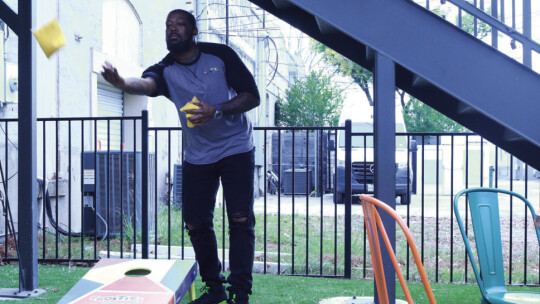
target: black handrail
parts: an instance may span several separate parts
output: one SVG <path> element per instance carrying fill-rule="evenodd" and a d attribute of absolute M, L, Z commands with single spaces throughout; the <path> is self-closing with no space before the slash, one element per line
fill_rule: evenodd
<path fill-rule="evenodd" d="M 486 13 L 482 10 L 464 0 L 442 0 L 441 3 L 449 2 L 453 4 L 461 9 L 466 12 L 488 24 L 494 28 L 502 32 L 513 39 L 534 50 L 540 53 L 540 44 L 526 36 L 522 34 L 512 27 L 505 24 L 494 17 Z"/>

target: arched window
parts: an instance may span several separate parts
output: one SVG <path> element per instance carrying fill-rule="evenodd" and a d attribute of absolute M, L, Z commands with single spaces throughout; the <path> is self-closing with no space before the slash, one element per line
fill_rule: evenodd
<path fill-rule="evenodd" d="M 102 35 L 103 39 L 102 52 L 121 59 L 125 61 L 134 63 L 139 65 L 141 61 L 140 51 L 141 47 L 141 23 L 138 15 L 131 4 L 126 0 L 104 0 L 103 5 Z"/>

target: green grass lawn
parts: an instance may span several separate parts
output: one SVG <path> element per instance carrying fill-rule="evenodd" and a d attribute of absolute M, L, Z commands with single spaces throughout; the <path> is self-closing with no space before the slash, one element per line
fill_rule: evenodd
<path fill-rule="evenodd" d="M 256 214 L 255 249 L 260 252 L 267 251 L 266 262 L 271 263 L 280 262 L 280 274 L 303 274 L 344 275 L 344 217 L 294 215 Z M 450 218 L 427 217 L 423 219 L 414 211 L 410 218 L 410 226 L 418 248 L 423 257 L 423 263 L 430 280 L 444 283 L 465 281 L 465 249 L 455 219 L 452 231 Z M 70 259 L 99 259 L 100 251 L 118 252 L 122 249 L 124 254 L 131 253 L 134 233 L 139 244 L 141 239 L 140 228 L 135 234 L 130 223 L 126 221 L 122 240 L 117 236 L 104 240 L 87 237 L 83 239 L 72 237 L 70 247 L 68 237 L 61 236 L 56 243 L 55 235 L 50 233 L 38 235 L 39 257 Z M 514 237 L 512 256 L 509 255 L 509 239 L 503 237 L 505 270 L 512 266 L 512 284 L 522 284 L 526 280 L 527 284 L 533 284 L 539 281 L 538 245 L 530 237 L 535 235 L 531 225 L 528 236 L 529 240 L 526 251 L 523 247 L 522 219 L 514 217 L 513 227 Z M 183 230 L 181 211 L 175 207 L 160 206 L 156 228 L 150 235 L 150 244 L 166 245 L 191 247 L 187 231 Z M 363 218 L 359 215 L 352 215 L 352 221 L 351 258 L 353 278 L 372 278 L 370 253 L 367 245 L 364 256 Z M 404 273 L 408 270 L 405 265 L 409 262 L 409 277 L 414 278 L 418 276 L 411 254 L 407 257 L 407 247 L 403 233 L 397 227 L 396 240 L 396 255 Z M 216 208 L 214 224 L 219 248 L 228 248 L 227 221 L 222 220 L 223 212 L 222 208 Z M 467 260 L 468 271 L 467 282 L 474 282 L 474 274 Z M 14 257 L 14 246 L 10 247 L 9 256 Z M 510 271 L 506 271 L 506 282 L 509 282 Z M 258 256 L 257 261 L 264 262 L 264 257 Z M 507 219 L 503 223 L 510 226 Z M 46 249 L 43 255 L 43 242 Z M 0 250 L 0 259 L 4 252 Z M 471 242 L 475 241 L 471 234 Z M 524 262 L 527 258 L 526 268 Z"/>
<path fill-rule="evenodd" d="M 325 298 L 341 296 L 373 296 L 373 282 L 369 280 L 356 280 L 298 277 L 286 276 L 264 275 L 254 274 L 254 292 L 249 303 L 316 303 Z M 48 291 L 40 297 L 14 301 L 6 301 L 2 303 L 56 303 L 90 268 L 44 265 L 40 265 L 38 269 L 39 275 L 39 287 Z M 431 283 L 438 303 L 480 303 L 480 294 L 476 285 L 470 284 L 439 284 Z M 16 288 L 18 284 L 18 269 L 17 265 L 0 266 L 0 288 Z M 409 282 L 409 287 L 416 303 L 429 303 L 420 282 Z M 528 287 L 510 286 L 511 290 L 540 292 L 540 287 Z M 399 285 L 396 287 L 398 298 L 405 299 Z M 199 278 L 196 283 L 198 290 L 202 285 Z M 187 303 L 186 299 L 181 303 Z"/>

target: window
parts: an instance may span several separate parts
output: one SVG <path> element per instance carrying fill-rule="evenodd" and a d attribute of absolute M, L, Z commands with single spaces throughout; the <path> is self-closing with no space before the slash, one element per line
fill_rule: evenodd
<path fill-rule="evenodd" d="M 104 0 L 103 5 L 102 35 L 103 39 L 102 51 L 107 54 L 138 65 L 140 64 L 141 34 L 141 24 L 139 16 L 129 2 L 125 0 Z"/>

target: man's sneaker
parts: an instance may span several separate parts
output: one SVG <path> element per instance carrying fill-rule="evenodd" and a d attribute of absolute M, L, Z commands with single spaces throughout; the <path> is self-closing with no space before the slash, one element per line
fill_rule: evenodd
<path fill-rule="evenodd" d="M 189 304 L 227 304 L 227 295 L 225 289 L 221 283 L 211 282 L 207 282 L 205 286 L 203 286 L 200 290 L 203 294 L 198 298 Z"/>
<path fill-rule="evenodd" d="M 229 304 L 249 304 L 249 300 L 248 302 L 249 297 L 247 293 L 242 291 L 229 291 L 229 298 L 227 302 Z"/>

